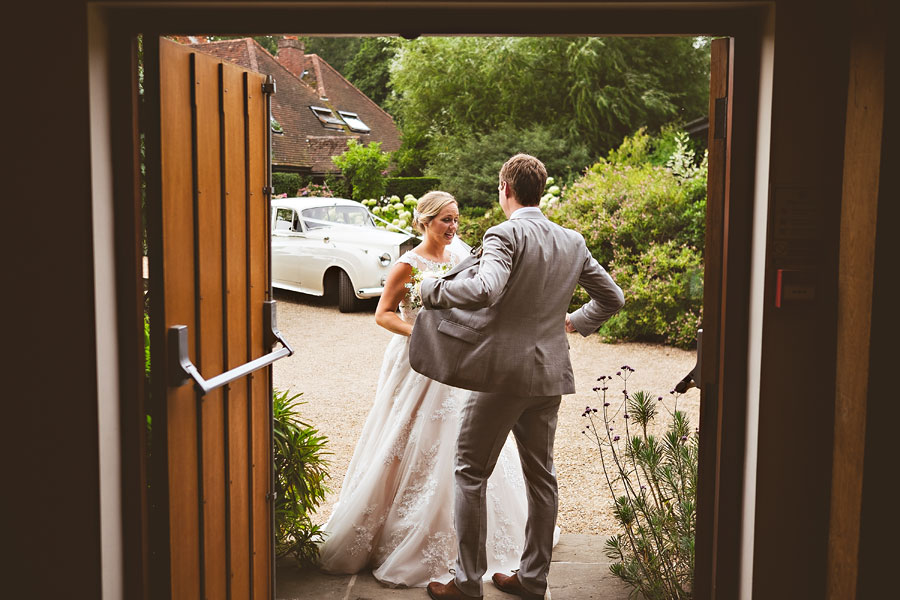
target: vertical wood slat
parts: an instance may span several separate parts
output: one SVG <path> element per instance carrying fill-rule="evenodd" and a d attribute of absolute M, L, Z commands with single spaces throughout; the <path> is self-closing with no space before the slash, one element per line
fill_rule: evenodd
<path fill-rule="evenodd" d="M 226 270 L 225 275 L 226 318 L 228 337 L 226 362 L 229 369 L 246 362 L 250 349 L 247 338 L 247 321 L 254 316 L 248 310 L 246 232 L 248 228 L 245 197 L 245 149 L 244 128 L 245 121 L 243 73 L 238 67 L 222 63 L 222 86 L 224 123 L 225 207 L 225 233 L 227 240 Z M 250 503 L 248 473 L 248 415 L 249 379 L 243 378 L 230 386 L 227 408 L 226 431 L 228 465 L 227 498 L 230 541 L 229 564 L 230 598 L 248 598 L 250 594 L 250 547 L 248 509 Z"/>
<path fill-rule="evenodd" d="M 207 378 L 265 354 L 262 316 L 267 287 L 268 243 L 265 187 L 268 158 L 265 143 L 268 126 L 262 77 L 164 39 L 160 41 L 161 62 L 164 247 L 166 326 L 188 325 L 191 358 Z M 168 387 L 168 420 L 153 426 L 168 428 L 169 526 L 171 598 L 180 599 L 272 598 L 272 526 L 269 510 L 271 367 L 201 397 L 190 386 Z"/>
<path fill-rule="evenodd" d="M 252 570 L 253 574 L 251 597 L 255 599 L 273 598 L 273 593 L 269 581 L 274 562 L 270 549 L 273 525 L 270 521 L 268 503 L 271 441 L 270 434 L 269 412 L 271 404 L 271 368 L 251 375 L 250 417 L 251 473 Z M 248 128 L 247 143 L 249 157 L 247 163 L 248 193 L 247 199 L 249 227 L 248 246 L 249 268 L 249 292 L 251 311 L 261 307 L 267 298 L 269 242 L 266 231 L 269 208 L 263 189 L 267 183 L 266 129 L 252 127 Z M 263 76 L 248 72 L 248 121 L 252 124 L 266 121 L 265 96 L 262 92 Z M 261 321 L 253 319 L 250 324 L 250 345 L 254 352 L 266 351 Z"/>
<path fill-rule="evenodd" d="M 724 38 L 711 41 L 709 118 L 706 229 L 704 260 L 703 353 L 701 369 L 701 386 L 700 443 L 696 546 L 695 594 L 700 598 L 715 598 L 716 560 L 717 554 L 715 544 L 718 534 L 718 508 L 717 504 L 720 444 L 719 433 L 721 422 L 719 378 L 719 352 L 721 309 L 724 299 L 722 294 L 724 253 L 726 171 L 728 160 L 728 119 L 716 117 L 717 100 L 721 110 L 723 98 L 730 112 L 729 81 L 730 39 Z"/>
<path fill-rule="evenodd" d="M 196 190 L 198 211 L 196 222 L 198 241 L 196 260 L 198 265 L 198 325 L 199 347 L 198 356 L 200 372 L 214 375 L 225 371 L 222 351 L 223 337 L 222 261 L 220 143 L 218 62 L 196 52 L 193 56 L 195 64 L 195 89 L 197 124 L 195 149 L 197 166 Z M 223 403 L 224 390 L 217 389 L 199 398 L 200 417 L 201 459 L 198 467 L 202 485 L 201 511 L 202 527 L 202 576 L 206 598 L 225 598 L 225 533 Z"/>
<path fill-rule="evenodd" d="M 163 267 L 165 296 L 164 301 L 167 324 L 184 324 L 191 332 L 196 331 L 194 287 L 194 232 L 191 118 L 190 54 L 176 44 L 160 39 L 160 103 L 161 121 L 160 136 L 161 156 Z M 171 570 L 171 595 L 173 599 L 200 597 L 199 581 L 195 575 L 200 569 L 198 549 L 200 542 L 198 510 L 199 496 L 196 466 L 198 459 L 197 436 L 197 418 L 193 390 L 189 385 L 176 388 L 168 388 L 166 423 L 155 422 L 154 427 L 167 427 L 169 503 L 169 547 Z M 194 338 L 190 338 L 188 343 L 195 346 Z"/>

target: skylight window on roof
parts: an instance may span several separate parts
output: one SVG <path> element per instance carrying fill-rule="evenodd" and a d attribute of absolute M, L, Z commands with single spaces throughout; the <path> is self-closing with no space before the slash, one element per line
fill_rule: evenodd
<path fill-rule="evenodd" d="M 338 111 L 339 115 L 343 118 L 344 122 L 348 125 L 352 132 L 370 133 L 371 129 L 360 119 L 357 113 L 342 111 Z"/>
<path fill-rule="evenodd" d="M 322 124 L 324 127 L 332 129 L 343 129 L 344 122 L 334 114 L 332 110 L 328 108 L 314 106 L 310 106 L 310 108 Z"/>

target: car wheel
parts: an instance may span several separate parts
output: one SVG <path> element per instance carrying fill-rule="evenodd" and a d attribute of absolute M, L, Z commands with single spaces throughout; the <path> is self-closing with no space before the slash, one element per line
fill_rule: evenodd
<path fill-rule="evenodd" d="M 348 275 L 344 271 L 340 271 L 339 275 L 338 296 L 338 304 L 340 312 L 354 312 L 360 309 L 361 301 L 355 295 L 352 283 Z"/>

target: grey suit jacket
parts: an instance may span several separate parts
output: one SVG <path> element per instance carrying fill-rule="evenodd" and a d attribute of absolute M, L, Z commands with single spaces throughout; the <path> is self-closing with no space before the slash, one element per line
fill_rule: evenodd
<path fill-rule="evenodd" d="M 464 389 L 529 396 L 544 396 L 575 393 L 575 387 L 564 326 L 566 313 L 576 285 L 581 284 L 592 299 L 569 317 L 573 325 L 584 336 L 595 331 L 625 304 L 622 291 L 588 251 L 582 235 L 553 223 L 536 210 L 517 212 L 507 221 L 488 230 L 484 236 L 482 256 L 465 259 L 442 278 L 424 280 L 420 287 L 423 306 L 416 319 L 410 342 L 410 362 L 413 369 L 435 380 Z"/>

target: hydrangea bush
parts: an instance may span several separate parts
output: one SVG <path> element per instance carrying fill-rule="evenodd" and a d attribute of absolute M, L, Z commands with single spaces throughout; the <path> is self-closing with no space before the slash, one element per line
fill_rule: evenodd
<path fill-rule="evenodd" d="M 367 199 L 362 201 L 363 205 L 367 206 L 371 213 L 376 217 L 375 221 L 377 226 L 384 229 L 394 230 L 401 229 L 410 232 L 412 222 L 413 212 L 419 202 L 412 194 L 408 194 L 401 200 L 400 196 L 395 195 L 378 199 Z"/>

